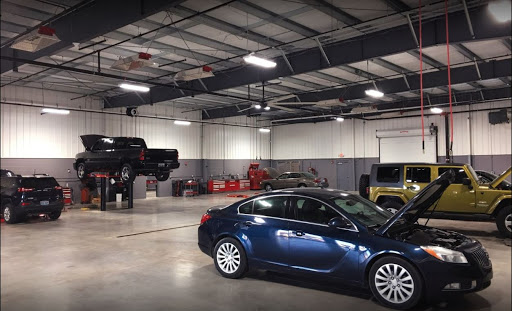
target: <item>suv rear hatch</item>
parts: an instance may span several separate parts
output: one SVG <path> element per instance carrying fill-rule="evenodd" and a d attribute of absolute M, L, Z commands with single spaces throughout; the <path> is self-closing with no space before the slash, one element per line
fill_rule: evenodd
<path fill-rule="evenodd" d="M 62 197 L 62 189 L 57 182 L 53 177 L 27 177 L 20 180 L 20 187 L 17 191 L 22 192 L 22 202 L 24 203 L 44 206 L 52 204 L 58 202 Z"/>

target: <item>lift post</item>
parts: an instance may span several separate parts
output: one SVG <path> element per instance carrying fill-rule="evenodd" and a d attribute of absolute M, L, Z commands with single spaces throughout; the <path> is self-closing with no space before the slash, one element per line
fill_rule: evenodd
<path fill-rule="evenodd" d="M 107 187 L 108 179 L 114 177 L 119 177 L 117 176 L 111 176 L 108 174 L 91 174 L 90 177 L 100 178 L 100 210 L 102 211 L 106 211 L 107 195 Z M 133 209 L 133 182 L 124 185 L 127 187 L 128 201 L 128 209 Z"/>

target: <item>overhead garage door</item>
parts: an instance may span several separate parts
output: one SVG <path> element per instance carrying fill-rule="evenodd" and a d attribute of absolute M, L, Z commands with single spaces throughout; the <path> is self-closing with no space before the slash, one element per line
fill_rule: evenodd
<path fill-rule="evenodd" d="M 437 133 L 435 130 L 431 131 L 427 128 L 425 131 L 425 150 L 422 149 L 422 144 L 421 129 L 412 129 L 377 131 L 377 138 L 379 138 L 379 155 L 381 163 L 402 162 L 420 162 L 437 163 Z"/>

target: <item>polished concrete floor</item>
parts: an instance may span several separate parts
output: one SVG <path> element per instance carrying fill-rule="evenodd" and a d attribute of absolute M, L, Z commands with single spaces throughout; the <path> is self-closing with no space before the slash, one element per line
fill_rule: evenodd
<path fill-rule="evenodd" d="M 1 310 L 249 310 L 387 310 L 375 301 L 367 291 L 332 283 L 328 283 L 272 273 L 257 271 L 240 280 L 225 279 L 216 272 L 211 258 L 201 253 L 197 247 L 197 227 L 201 216 L 208 207 L 227 204 L 239 200 L 221 195 L 207 195 L 189 198 L 149 198 L 145 200 L 135 200 L 135 209 L 112 209 L 106 212 L 74 208 L 63 214 L 57 222 L 35 218 L 26 223 L 11 225 L 1 224 Z M 465 296 L 461 299 L 434 306 L 422 305 L 416 310 L 511 310 L 511 248 L 499 237 L 494 224 L 440 220 L 431 220 L 430 225 L 457 230 L 481 240 L 488 250 L 493 261 L 494 277 L 492 285 L 483 291 Z"/>

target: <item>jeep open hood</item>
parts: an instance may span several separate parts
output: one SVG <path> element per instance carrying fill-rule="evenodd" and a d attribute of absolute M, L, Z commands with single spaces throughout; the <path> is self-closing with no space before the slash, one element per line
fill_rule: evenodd
<path fill-rule="evenodd" d="M 94 134 L 90 134 L 88 135 L 82 135 L 80 136 L 82 143 L 87 151 L 90 151 L 92 147 L 99 139 L 106 138 L 106 136 Z"/>
<path fill-rule="evenodd" d="M 378 229 L 376 233 L 382 235 L 396 222 L 400 219 L 402 219 L 413 224 L 437 201 L 438 201 L 446 189 L 455 179 L 455 172 L 452 170 L 448 170 L 428 185 L 406 204 L 383 225 Z"/>
<path fill-rule="evenodd" d="M 499 185 L 511 174 L 512 168 L 512 167 L 510 167 L 500 175 L 495 178 L 490 184 L 490 185 L 492 188 L 496 188 Z"/>

